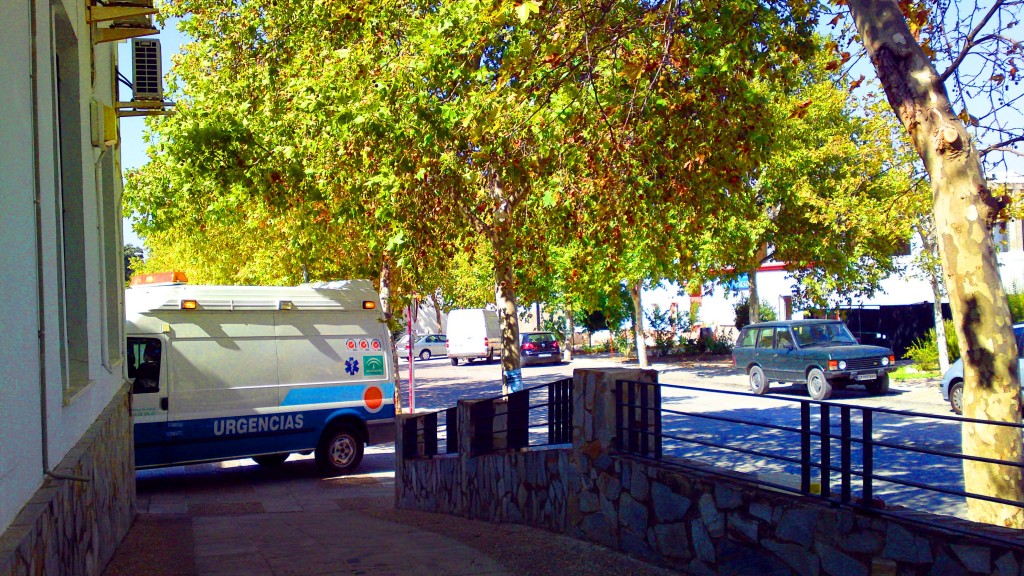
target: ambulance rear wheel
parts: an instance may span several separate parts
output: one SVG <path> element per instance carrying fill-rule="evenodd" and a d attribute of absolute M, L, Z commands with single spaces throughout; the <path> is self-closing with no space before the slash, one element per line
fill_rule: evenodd
<path fill-rule="evenodd" d="M 269 467 L 279 466 L 286 461 L 290 454 L 288 453 L 278 453 L 276 454 L 269 454 L 254 456 L 252 458 L 256 463 L 262 466 Z"/>
<path fill-rule="evenodd" d="M 349 473 L 359 466 L 363 455 L 363 442 L 360 435 L 347 426 L 342 425 L 329 429 L 322 437 L 316 451 L 315 460 L 318 467 L 325 476 L 335 476 Z"/>
<path fill-rule="evenodd" d="M 459 359 L 454 357 L 452 358 L 451 359 L 451 364 L 454 366 L 458 366 L 459 362 Z"/>

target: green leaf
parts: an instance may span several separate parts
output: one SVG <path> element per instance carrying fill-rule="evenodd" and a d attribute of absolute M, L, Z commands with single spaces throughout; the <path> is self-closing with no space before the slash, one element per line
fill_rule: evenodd
<path fill-rule="evenodd" d="M 525 24 L 529 18 L 531 13 L 539 13 L 541 2 L 529 0 L 515 8 L 521 24 Z"/>

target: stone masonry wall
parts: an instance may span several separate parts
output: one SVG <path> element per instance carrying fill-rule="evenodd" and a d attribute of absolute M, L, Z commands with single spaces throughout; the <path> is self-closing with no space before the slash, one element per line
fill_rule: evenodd
<path fill-rule="evenodd" d="M 473 401 L 459 401 L 460 451 L 458 455 L 448 455 L 427 459 L 403 460 L 398 453 L 396 467 L 396 507 L 457 515 L 486 521 L 523 523 L 564 533 L 566 513 L 565 482 L 569 465 L 569 449 L 505 451 L 497 454 L 473 455 L 470 451 L 469 407 Z M 399 425 L 396 447 L 402 446 L 403 426 Z"/>
<path fill-rule="evenodd" d="M 135 514 L 135 483 L 131 421 L 127 387 L 123 387 L 79 442 L 53 471 L 55 476 L 83 478 L 89 481 L 46 478 L 43 485 L 21 511 L 13 523 L 0 537 L 0 576 L 22 576 L 44 574 L 86 576 L 101 573 L 130 527 Z"/>
<path fill-rule="evenodd" d="M 454 514 L 498 522 L 518 522 L 562 532 L 693 574 L 736 574 L 820 576 L 966 576 L 973 575 L 1024 576 L 1024 538 L 1019 531 L 917 512 L 896 510 L 881 514 L 834 506 L 822 500 L 759 487 L 740 474 L 723 476 L 697 466 L 687 469 L 615 453 L 615 379 L 656 382 L 654 371 L 575 371 L 573 440 L 572 449 L 509 451 L 477 457 L 462 449 L 457 457 L 403 460 L 398 446 L 396 502 L 399 507 Z M 460 404 L 460 448 L 469 446 L 468 406 Z M 921 522 L 937 523 L 944 528 L 925 527 Z"/>

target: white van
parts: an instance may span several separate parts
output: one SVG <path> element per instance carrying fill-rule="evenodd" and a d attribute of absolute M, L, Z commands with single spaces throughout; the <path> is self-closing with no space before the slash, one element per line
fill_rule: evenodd
<path fill-rule="evenodd" d="M 281 464 L 291 452 L 315 453 L 316 463 L 324 474 L 335 475 L 355 470 L 362 458 L 364 445 L 394 441 L 394 380 L 389 335 L 373 285 L 365 279 L 331 283 L 331 288 L 306 285 L 295 287 L 204 286 L 180 284 L 134 286 L 125 291 L 128 378 L 132 384 L 136 468 L 145 468 L 250 457 L 263 465 Z"/>
<path fill-rule="evenodd" d="M 474 359 L 485 359 L 490 362 L 501 353 L 501 333 L 498 318 L 496 312 L 484 309 L 457 309 L 450 312 L 448 316 L 447 339 L 448 355 L 453 366 L 458 366 L 460 358 L 470 361 Z"/>

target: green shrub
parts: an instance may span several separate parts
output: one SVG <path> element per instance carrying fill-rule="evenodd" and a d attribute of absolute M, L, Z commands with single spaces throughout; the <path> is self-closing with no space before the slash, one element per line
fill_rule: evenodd
<path fill-rule="evenodd" d="M 635 354 L 636 343 L 632 330 L 622 330 L 624 331 L 613 332 L 614 348 L 615 353 L 629 357 Z"/>
<path fill-rule="evenodd" d="M 938 359 L 938 350 L 935 330 L 931 328 L 925 336 L 915 341 L 907 351 L 907 357 L 913 360 L 919 370 L 938 370 L 939 366 Z M 950 364 L 960 358 L 960 352 L 952 320 L 946 320 L 944 324 L 948 353 Z"/>
<path fill-rule="evenodd" d="M 1007 294 L 1008 301 L 1011 317 L 1013 324 L 1024 322 L 1024 293 L 1018 292 L 1016 290 L 1016 286 L 1013 286 L 1014 291 Z"/>
<path fill-rule="evenodd" d="M 718 335 L 712 338 L 682 339 L 680 351 L 683 355 L 693 356 L 698 355 L 724 355 L 732 353 L 734 342 L 728 337 L 724 335 Z"/>
<path fill-rule="evenodd" d="M 659 306 L 655 305 L 651 313 L 644 312 L 649 330 L 654 332 L 654 353 L 659 356 L 665 356 L 671 354 L 676 345 L 676 330 L 688 331 L 689 323 L 686 317 L 671 310 L 661 310 Z"/>

